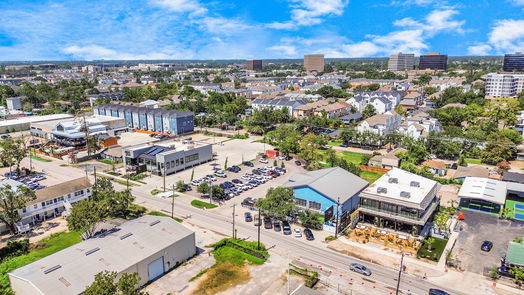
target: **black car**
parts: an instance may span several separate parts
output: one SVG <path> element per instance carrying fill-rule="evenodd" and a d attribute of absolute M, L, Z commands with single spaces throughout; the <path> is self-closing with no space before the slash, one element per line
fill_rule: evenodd
<path fill-rule="evenodd" d="M 250 161 L 243 161 L 242 164 L 249 167 L 253 167 L 254 165 L 254 163 Z"/>
<path fill-rule="evenodd" d="M 514 278 L 514 275 L 510 272 L 510 268 L 506 266 L 502 266 L 497 268 L 497 271 L 499 275 L 504 276 L 511 278 Z"/>
<path fill-rule="evenodd" d="M 292 157 L 291 157 L 287 155 L 286 155 L 284 159 L 286 160 L 284 161 L 288 161 L 292 159 Z"/>
<path fill-rule="evenodd" d="M 311 230 L 309 229 L 304 229 L 304 233 L 306 237 L 307 240 L 314 240 L 314 236 Z"/>
<path fill-rule="evenodd" d="M 235 184 L 242 184 L 243 182 L 241 180 L 237 179 L 233 179 L 232 182 Z"/>
<path fill-rule="evenodd" d="M 303 164 L 298 160 L 296 162 L 295 160 L 295 164 L 298 166 L 301 166 Z"/>
<path fill-rule="evenodd" d="M 283 233 L 286 235 L 291 235 L 292 231 L 291 233 L 291 228 L 288 221 L 283 221 L 282 223 Z"/>
<path fill-rule="evenodd" d="M 188 184 L 185 184 L 184 187 L 184 191 L 192 191 L 192 187 Z"/>
<path fill-rule="evenodd" d="M 232 172 L 237 173 L 241 170 L 241 168 L 237 166 L 232 166 L 228 168 L 228 171 Z"/>
<path fill-rule="evenodd" d="M 429 295 L 451 295 L 447 292 L 439 289 L 432 289 L 434 288 L 430 289 L 429 290 Z"/>
<path fill-rule="evenodd" d="M 265 230 L 266 229 L 271 229 L 272 227 L 272 222 L 270 217 L 265 216 L 263 220 Z"/>
<path fill-rule="evenodd" d="M 280 232 L 281 230 L 281 225 L 279 221 L 274 221 L 273 224 L 273 228 L 276 232 Z"/>
<path fill-rule="evenodd" d="M 248 222 L 252 222 L 253 220 L 253 218 L 250 212 L 245 212 L 244 217 L 245 215 L 245 221 Z"/>
<path fill-rule="evenodd" d="M 481 250 L 487 252 L 488 252 L 492 249 L 493 245 L 494 244 L 490 241 L 484 241 L 481 246 Z"/>

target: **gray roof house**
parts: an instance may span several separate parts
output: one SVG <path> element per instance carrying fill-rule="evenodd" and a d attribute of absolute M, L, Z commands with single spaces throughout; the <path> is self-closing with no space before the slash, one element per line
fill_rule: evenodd
<path fill-rule="evenodd" d="M 294 109 L 309 102 L 305 100 L 292 100 L 288 98 L 283 98 L 281 99 L 254 99 L 251 104 L 252 109 L 255 110 L 267 109 L 280 110 L 286 107 L 288 110 L 291 117 Z"/>

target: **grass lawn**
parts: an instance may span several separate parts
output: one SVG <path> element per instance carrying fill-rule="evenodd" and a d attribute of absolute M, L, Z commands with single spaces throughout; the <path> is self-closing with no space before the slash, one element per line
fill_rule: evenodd
<path fill-rule="evenodd" d="M 115 165 L 121 163 L 122 163 L 122 162 L 110 160 L 111 159 L 99 159 L 98 161 L 102 163 L 104 163 L 110 165 Z"/>
<path fill-rule="evenodd" d="M 158 216 L 169 217 L 171 216 L 164 213 L 157 211 L 152 211 L 147 214 L 149 215 Z M 182 219 L 175 217 L 173 217 L 173 219 L 180 223 L 184 222 L 183 221 Z"/>
<path fill-rule="evenodd" d="M 73 245 L 78 243 L 82 240 L 79 233 L 75 232 L 62 232 L 54 234 L 47 238 L 42 240 L 34 245 L 35 250 L 33 250 L 27 254 L 12 258 L 0 263 L 0 293 L 7 288 L 9 288 L 9 282 L 7 273 L 13 270 L 31 263 Z"/>
<path fill-rule="evenodd" d="M 336 151 L 337 157 L 341 157 L 347 161 L 352 163 L 358 166 L 362 163 L 365 157 L 368 157 L 368 155 L 360 153 L 353 152 L 347 151 Z M 317 151 L 322 157 L 324 161 L 326 161 L 325 156 L 327 149 L 325 150 L 318 149 Z"/>
<path fill-rule="evenodd" d="M 338 139 L 336 140 L 330 141 L 329 140 L 328 145 L 333 146 L 340 146 L 343 142 L 342 140 Z"/>
<path fill-rule="evenodd" d="M 482 164 L 480 160 L 480 159 L 467 158 L 465 159 L 466 163 L 471 164 L 476 164 L 478 165 Z"/>
<path fill-rule="evenodd" d="M 38 161 L 45 162 L 51 162 L 51 160 L 45 158 L 39 157 L 36 153 L 32 152 L 31 153 L 31 158 Z"/>
<path fill-rule="evenodd" d="M 106 177 L 104 178 L 108 178 L 112 181 L 123 186 L 127 186 L 129 183 L 129 187 L 135 186 L 137 185 L 131 182 L 127 183 L 129 182 L 122 180 L 111 177 Z M 97 176 L 100 177 L 105 177 L 103 176 Z"/>
<path fill-rule="evenodd" d="M 376 180 L 380 178 L 383 174 L 378 173 L 374 172 L 366 171 L 362 171 L 360 175 L 360 177 L 371 183 L 375 182 Z"/>
<path fill-rule="evenodd" d="M 191 200 L 191 205 L 197 208 L 201 208 L 212 209 L 218 207 L 217 205 L 213 204 L 212 204 L 198 200 L 193 200 L 192 202 Z"/>
<path fill-rule="evenodd" d="M 434 237 L 435 241 L 431 246 L 432 250 L 430 252 L 428 249 L 427 239 L 425 240 L 423 245 L 420 248 L 417 253 L 417 257 L 422 258 L 428 259 L 434 261 L 438 261 L 440 258 L 448 241 L 448 240 L 443 239 L 435 238 Z"/>

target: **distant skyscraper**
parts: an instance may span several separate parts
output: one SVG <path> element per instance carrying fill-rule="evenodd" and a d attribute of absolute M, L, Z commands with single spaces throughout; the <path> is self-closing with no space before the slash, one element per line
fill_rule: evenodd
<path fill-rule="evenodd" d="M 447 70 L 447 64 L 448 56 L 446 55 L 442 55 L 439 53 L 428 53 L 428 54 L 420 56 L 419 69 L 424 70 L 424 69 L 441 70 Z"/>
<path fill-rule="evenodd" d="M 506 54 L 504 57 L 504 61 L 503 70 L 506 72 L 520 71 L 524 71 L 524 54 L 518 52 L 514 54 Z"/>
<path fill-rule="evenodd" d="M 262 71 L 263 67 L 262 64 L 262 60 L 247 60 L 246 63 L 247 70 L 254 71 Z"/>
<path fill-rule="evenodd" d="M 400 52 L 401 53 L 392 54 L 389 59 L 388 66 L 388 70 L 392 71 L 407 70 L 413 70 L 414 64 L 414 54 L 404 54 Z"/>
<path fill-rule="evenodd" d="M 324 55 L 320 54 L 315 54 L 311 55 L 304 55 L 304 67 L 307 72 L 315 71 L 319 72 L 323 72 L 324 70 Z"/>

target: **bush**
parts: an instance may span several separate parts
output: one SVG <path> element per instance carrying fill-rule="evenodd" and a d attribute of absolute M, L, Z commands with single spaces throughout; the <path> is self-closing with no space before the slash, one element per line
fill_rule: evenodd
<path fill-rule="evenodd" d="M 21 240 L 10 240 L 8 241 L 6 246 L 2 248 L 0 248 L 0 262 L 9 258 L 10 258 L 26 254 L 29 252 L 29 240 L 27 239 L 23 239 Z"/>
<path fill-rule="evenodd" d="M 217 205 L 208 203 L 198 200 L 193 200 L 192 202 L 191 200 L 191 205 L 197 208 L 201 208 L 212 209 L 218 207 Z"/>

